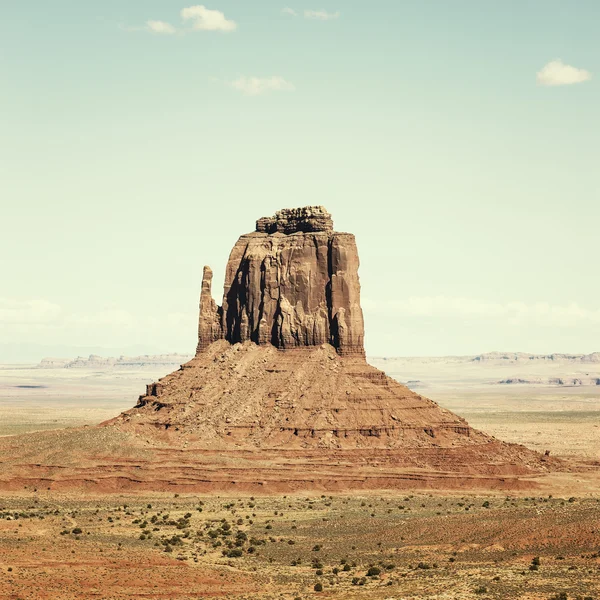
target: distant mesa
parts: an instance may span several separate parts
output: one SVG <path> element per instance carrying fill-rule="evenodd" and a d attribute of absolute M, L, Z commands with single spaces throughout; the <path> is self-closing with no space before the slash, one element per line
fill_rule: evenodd
<path fill-rule="evenodd" d="M 499 384 L 508 385 L 532 385 L 555 386 L 573 387 L 590 386 L 600 386 L 600 377 L 579 377 L 575 378 L 571 377 L 537 378 L 522 378 L 516 377 L 514 378 L 507 378 L 498 382 Z"/>
<path fill-rule="evenodd" d="M 600 352 L 596 352 L 589 354 L 566 354 L 560 353 L 546 354 L 532 354 L 516 352 L 491 352 L 478 355 L 470 359 L 475 362 L 510 362 L 519 363 L 548 362 L 565 363 L 569 362 L 578 363 L 600 363 Z"/>
<path fill-rule="evenodd" d="M 36 368 L 48 369 L 67 368 L 67 369 L 76 368 L 86 369 L 87 368 L 142 368 L 159 367 L 163 366 L 168 367 L 176 367 L 188 361 L 191 357 L 190 355 L 178 354 L 163 354 L 159 355 L 148 355 L 131 357 L 121 356 L 117 358 L 111 357 L 103 357 L 96 355 L 91 355 L 87 358 L 83 357 L 78 357 L 74 359 L 58 358 L 43 358 Z"/>

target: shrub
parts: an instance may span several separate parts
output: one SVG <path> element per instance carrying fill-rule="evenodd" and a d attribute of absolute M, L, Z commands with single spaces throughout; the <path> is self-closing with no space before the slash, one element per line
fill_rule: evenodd
<path fill-rule="evenodd" d="M 323 585 L 321 583 L 317 583 L 316 585 L 315 583 L 314 589 L 316 592 L 320 592 L 323 591 Z"/>
<path fill-rule="evenodd" d="M 380 575 L 381 571 L 381 569 L 377 567 L 373 566 L 374 567 L 370 567 L 367 572 L 367 576 L 372 577 L 376 577 Z"/>

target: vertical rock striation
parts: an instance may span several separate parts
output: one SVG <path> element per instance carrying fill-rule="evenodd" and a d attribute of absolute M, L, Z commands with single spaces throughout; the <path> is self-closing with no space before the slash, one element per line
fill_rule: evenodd
<path fill-rule="evenodd" d="M 274 217 L 264 217 L 257 221 L 255 232 L 241 236 L 231 252 L 226 270 L 222 307 L 218 307 L 211 296 L 212 271 L 205 266 L 200 305 L 198 353 L 216 340 L 224 339 L 233 344 L 250 340 L 260 345 L 269 344 L 282 349 L 330 344 L 342 355 L 364 355 L 364 329 L 358 273 L 359 262 L 355 239 L 352 234 L 334 232 L 331 216 L 322 206 L 279 210 Z"/>
<path fill-rule="evenodd" d="M 198 343 L 196 352 L 198 353 L 206 349 L 212 343 L 217 340 L 222 338 L 221 315 L 221 310 L 213 299 L 211 290 L 212 284 L 213 273 L 209 266 L 204 266 L 199 311 Z"/>

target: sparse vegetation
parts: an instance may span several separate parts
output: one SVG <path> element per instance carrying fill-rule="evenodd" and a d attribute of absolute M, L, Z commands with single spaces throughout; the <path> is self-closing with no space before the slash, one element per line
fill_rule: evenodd
<path fill-rule="evenodd" d="M 594 525 L 581 529 L 576 542 L 568 536 L 548 537 L 559 526 L 570 532 L 574 522 L 596 523 L 598 503 L 594 498 L 570 503 L 560 498 L 510 498 L 506 501 L 422 495 L 398 500 L 370 497 L 368 501 L 347 497 L 312 499 L 267 497 L 251 500 L 180 496 L 176 498 L 153 498 L 151 503 L 129 499 L 126 505 L 113 505 L 109 499 L 100 503 L 70 502 L 64 505 L 36 503 L 31 499 L 0 500 L 0 518 L 7 532 L 14 531 L 14 547 L 35 544 L 42 564 L 46 557 L 55 564 L 58 556 L 76 565 L 80 561 L 86 565 L 86 577 L 93 577 L 98 564 L 131 564 L 132 557 L 162 556 L 162 562 L 153 567 L 157 574 L 169 572 L 169 564 L 187 564 L 192 575 L 196 566 L 213 574 L 211 579 L 236 588 L 241 599 L 245 592 L 229 573 L 243 573 L 251 583 L 266 575 L 274 581 L 294 585 L 304 599 L 317 592 L 340 600 L 350 593 L 379 600 L 390 597 L 390 587 L 401 585 L 403 595 L 417 597 L 424 590 L 447 595 L 452 582 L 469 577 L 469 573 L 478 572 L 470 588 L 473 595 L 494 598 L 518 598 L 535 577 L 535 586 L 548 591 L 539 599 L 574 600 L 590 600 L 598 594 L 597 578 L 599 553 Z M 497 523 L 507 522 L 507 529 L 498 529 L 498 543 L 482 551 L 479 516 L 485 512 Z M 4 569 L 4 575 L 29 588 L 23 570 L 14 564 Z M 530 530 L 530 507 L 543 502 L 546 511 L 536 517 L 536 530 Z M 42 519 L 47 536 L 40 552 L 40 541 L 29 533 Z M 169 580 L 163 574 L 157 577 L 158 586 Z M 0 551 L 11 541 L 5 534 Z M 253 519 L 245 518 L 251 502 Z M 375 525 L 369 514 L 380 514 Z M 551 592 L 558 584 L 567 591 Z M 286 589 L 283 583 L 277 583 L 279 592 Z M 114 597 L 126 597 L 122 589 Z M 522 548 L 522 539 L 527 539 L 527 549 Z M 398 509 L 410 505 L 411 512 Z M 202 598 L 200 587 L 194 593 Z"/>

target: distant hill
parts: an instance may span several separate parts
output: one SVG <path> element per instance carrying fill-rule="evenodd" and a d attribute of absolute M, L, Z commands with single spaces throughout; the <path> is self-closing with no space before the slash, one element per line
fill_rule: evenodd
<path fill-rule="evenodd" d="M 596 352 L 589 354 L 564 354 L 560 353 L 546 354 L 532 354 L 516 352 L 491 352 L 475 356 L 470 360 L 479 362 L 490 361 L 497 362 L 502 361 L 515 362 L 529 362 L 533 361 L 550 362 L 550 361 L 563 363 L 567 362 L 580 363 L 600 363 L 600 352 Z"/>
<path fill-rule="evenodd" d="M 427 363 L 436 363 L 440 362 L 449 363 L 467 363 L 471 362 L 503 365 L 511 363 L 527 364 L 538 363 L 572 363 L 591 364 L 600 363 L 600 352 L 596 352 L 588 354 L 573 354 L 563 353 L 541 354 L 534 354 L 518 352 L 499 352 L 495 351 L 476 355 L 457 356 L 453 355 L 443 356 L 429 356 L 421 357 L 415 356 L 405 357 L 395 356 L 381 357 L 369 356 L 369 359 L 377 362 L 384 361 L 395 361 Z"/>
<path fill-rule="evenodd" d="M 88 357 L 78 357 L 74 359 L 60 358 L 43 358 L 36 368 L 45 368 L 49 369 L 64 368 L 88 368 L 92 369 L 105 368 L 154 368 L 159 366 L 176 367 L 189 361 L 193 356 L 181 354 L 171 354 L 149 355 L 137 356 L 133 357 L 121 356 L 117 358 L 111 357 L 104 357 L 92 354 Z"/>

